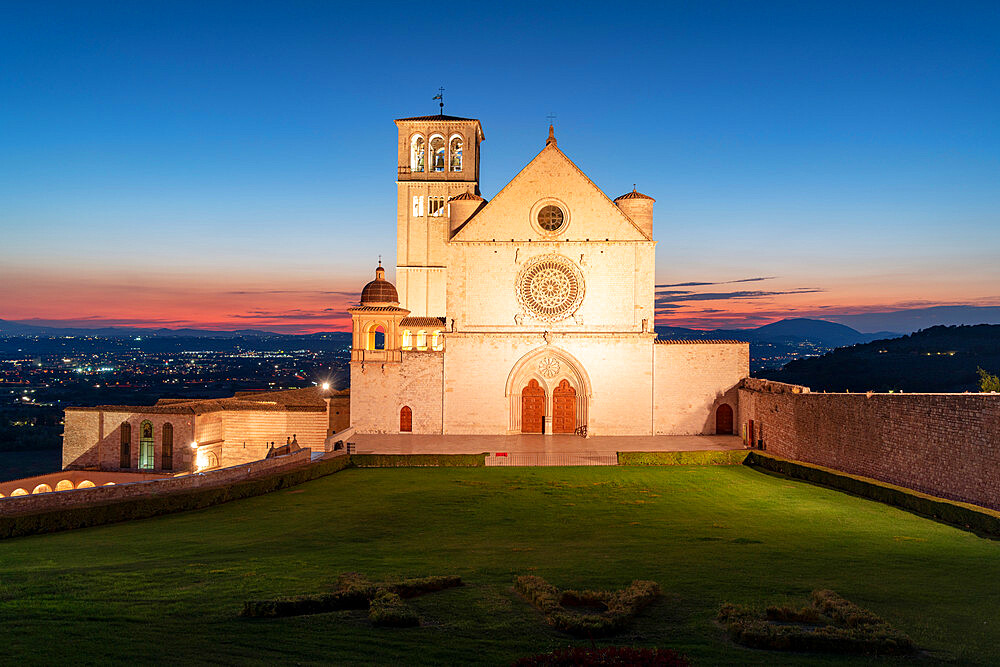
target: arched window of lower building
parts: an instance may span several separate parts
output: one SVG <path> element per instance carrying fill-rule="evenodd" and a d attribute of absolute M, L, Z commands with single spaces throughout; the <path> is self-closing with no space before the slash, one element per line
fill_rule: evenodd
<path fill-rule="evenodd" d="M 419 350 L 427 350 L 427 334 L 425 330 L 421 330 L 417 332 L 416 339 L 416 348 Z"/>
<path fill-rule="evenodd" d="M 219 467 L 219 460 L 217 455 L 213 452 L 208 452 L 205 458 L 206 462 L 205 469 L 211 469 Z"/>
<path fill-rule="evenodd" d="M 148 420 L 141 422 L 140 429 L 140 436 L 139 469 L 150 469 L 154 468 L 154 450 L 153 427 L 152 423 Z"/>
<path fill-rule="evenodd" d="M 73 482 L 69 480 L 65 479 L 59 481 L 54 489 L 57 491 L 71 490 L 75 488 Z"/>
<path fill-rule="evenodd" d="M 412 432 L 412 409 L 408 406 L 403 406 L 400 411 L 400 432 Z"/>
<path fill-rule="evenodd" d="M 120 427 L 120 455 L 119 468 L 127 468 L 131 467 L 131 455 L 130 451 L 131 443 L 131 423 L 123 422 Z"/>
<path fill-rule="evenodd" d="M 372 324 L 368 329 L 366 345 L 366 349 L 371 350 L 382 350 L 386 349 L 386 331 L 384 326 Z"/>
<path fill-rule="evenodd" d="M 76 489 L 90 488 L 94 488 L 95 486 L 94 482 L 87 480 L 83 480 L 77 485 Z"/>
<path fill-rule="evenodd" d="M 33 489 L 32 494 L 48 493 L 52 491 L 52 488 L 47 484 L 42 483 L 38 485 Z"/>
<path fill-rule="evenodd" d="M 438 351 L 443 350 L 443 337 L 441 331 L 434 331 L 431 338 L 431 346 L 433 350 Z"/>
<path fill-rule="evenodd" d="M 23 488 L 18 488 L 13 491 L 12 491 L 10 495 L 11 497 L 29 495 L 27 490 Z"/>
<path fill-rule="evenodd" d="M 725 435 L 732 435 L 734 423 L 733 416 L 733 411 L 730 405 L 724 403 L 718 406 L 716 413 L 716 434 Z"/>
<path fill-rule="evenodd" d="M 173 425 L 167 421 L 162 427 L 161 466 L 162 470 L 172 470 L 173 437 Z"/>
<path fill-rule="evenodd" d="M 413 338 L 411 330 L 404 330 L 402 333 L 402 349 L 407 350 L 412 349 L 413 345 Z"/>

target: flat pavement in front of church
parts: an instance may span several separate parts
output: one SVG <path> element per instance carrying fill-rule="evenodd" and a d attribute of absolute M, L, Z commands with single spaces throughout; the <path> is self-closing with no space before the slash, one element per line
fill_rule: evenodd
<path fill-rule="evenodd" d="M 716 435 L 632 436 L 595 436 L 522 434 L 512 435 L 432 435 L 410 434 L 356 434 L 351 439 L 356 445 L 355 453 L 402 454 L 470 454 L 483 452 L 517 454 L 571 454 L 584 453 L 611 454 L 621 451 L 669 452 L 692 451 L 718 451 L 743 449 L 742 439 L 738 436 Z"/>

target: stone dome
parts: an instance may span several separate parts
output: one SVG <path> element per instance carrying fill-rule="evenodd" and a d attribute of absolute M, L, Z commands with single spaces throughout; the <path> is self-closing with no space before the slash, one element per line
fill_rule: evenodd
<path fill-rule="evenodd" d="M 648 200 L 655 201 L 655 199 L 649 196 L 642 193 L 637 192 L 634 185 L 633 191 L 629 192 L 618 197 L 613 201 L 617 202 L 622 200 L 639 199 L 644 199 Z"/>
<path fill-rule="evenodd" d="M 376 271 L 376 276 L 374 280 L 366 284 L 362 291 L 360 301 L 362 305 L 373 303 L 390 304 L 398 304 L 399 300 L 397 290 L 393 284 L 385 280 L 385 273 L 380 261 Z"/>

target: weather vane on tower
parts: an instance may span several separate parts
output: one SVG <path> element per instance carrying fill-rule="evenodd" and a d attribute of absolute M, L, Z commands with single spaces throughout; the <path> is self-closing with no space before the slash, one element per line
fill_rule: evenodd
<path fill-rule="evenodd" d="M 439 86 L 439 91 L 437 95 L 432 98 L 434 100 L 438 100 L 440 109 L 439 114 L 444 116 L 443 111 L 444 105 L 443 98 L 443 94 L 444 88 Z"/>

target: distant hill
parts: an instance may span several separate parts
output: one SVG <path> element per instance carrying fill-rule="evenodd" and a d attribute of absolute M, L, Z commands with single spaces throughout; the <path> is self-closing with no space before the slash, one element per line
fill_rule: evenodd
<path fill-rule="evenodd" d="M 751 370 L 755 372 L 765 368 L 779 368 L 791 360 L 806 356 L 816 356 L 836 348 L 901 335 L 891 332 L 883 332 L 879 334 L 864 334 L 844 325 L 822 320 L 803 318 L 790 318 L 752 329 L 719 329 L 706 331 L 675 327 L 655 327 L 660 339 L 672 340 L 683 339 L 704 339 L 711 340 L 728 339 L 750 342 Z"/>
<path fill-rule="evenodd" d="M 881 337 L 893 337 L 901 334 L 890 332 L 881 332 L 877 334 L 865 334 L 845 325 L 823 320 L 804 318 L 788 318 L 756 328 L 738 329 L 697 330 L 678 327 L 657 327 L 656 330 L 661 338 L 669 339 L 692 338 L 717 339 L 732 339 L 750 342 L 765 342 L 793 340 L 798 341 L 806 340 L 830 347 L 838 347 L 871 341 Z"/>
<path fill-rule="evenodd" d="M 978 390 L 977 366 L 995 374 L 1000 370 L 1000 325 L 983 324 L 972 326 L 935 326 L 906 336 L 836 349 L 821 356 L 791 361 L 779 370 L 763 370 L 756 375 L 778 381 L 805 385 L 820 391 L 855 391 L 957 392 Z"/>
<path fill-rule="evenodd" d="M 7 336 L 97 336 L 109 338 L 141 336 L 160 337 L 199 337 L 222 338 L 253 337 L 294 337 L 294 334 L 283 334 L 253 329 L 229 330 L 208 330 L 188 328 L 177 329 L 132 327 L 104 327 L 96 328 L 47 326 L 0 319 L 0 335 Z M 309 334 L 309 336 L 323 336 L 323 333 Z M 345 332 L 330 332 L 334 334 L 341 334 Z"/>
<path fill-rule="evenodd" d="M 909 333 L 939 325 L 959 325 L 1000 324 L 1000 306 L 977 306 L 962 305 L 958 306 L 939 306 L 905 309 L 895 311 L 849 315 L 840 315 L 833 317 L 836 321 L 864 332 L 887 330 Z"/>

